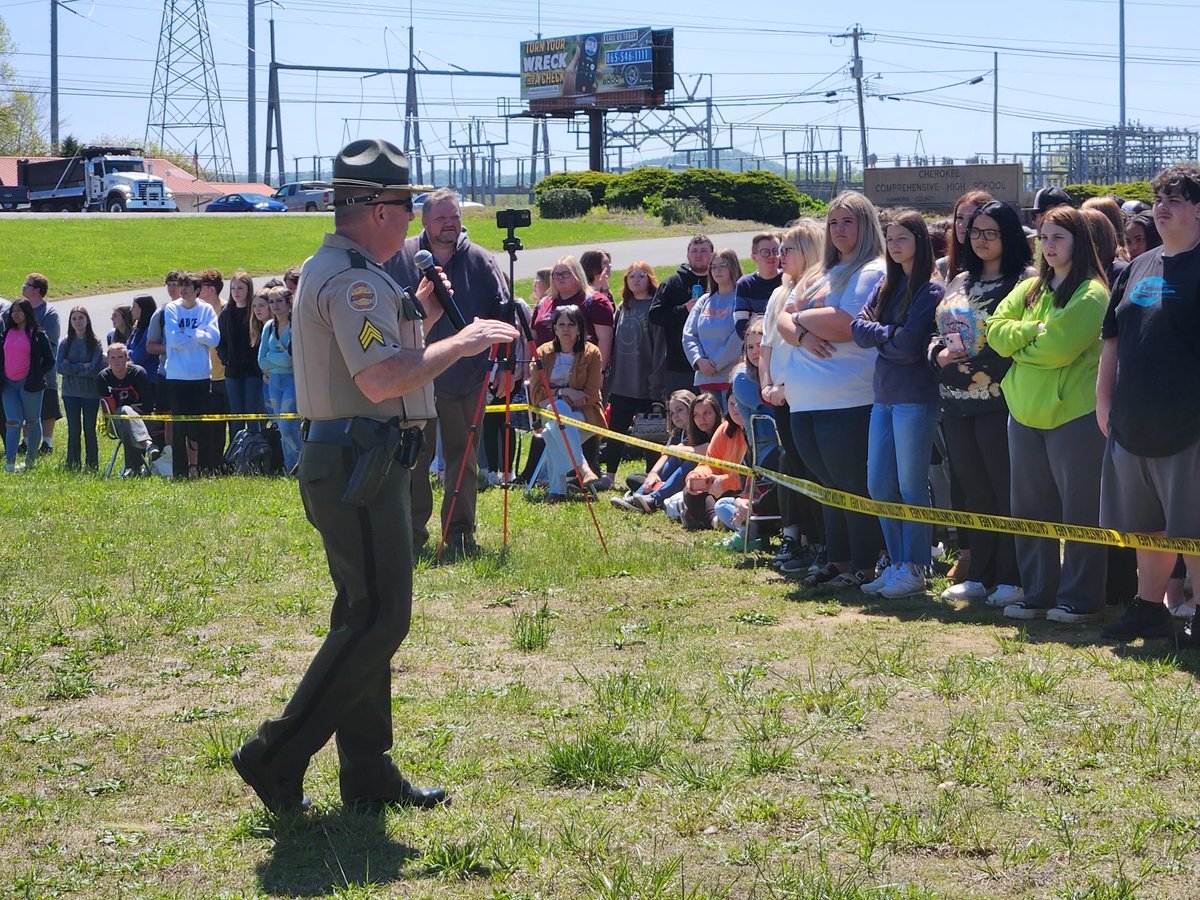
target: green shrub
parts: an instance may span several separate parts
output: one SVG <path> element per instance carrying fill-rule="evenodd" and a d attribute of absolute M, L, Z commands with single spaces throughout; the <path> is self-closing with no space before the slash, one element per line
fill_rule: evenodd
<path fill-rule="evenodd" d="M 673 173 L 667 168 L 647 166 L 638 168 L 616 177 L 609 183 L 604 196 L 604 202 L 607 207 L 632 210 L 643 209 L 654 213 L 663 197 L 663 193 Z"/>
<path fill-rule="evenodd" d="M 676 224 L 700 224 L 706 220 L 706 211 L 702 204 L 697 200 L 689 198 L 670 198 L 661 201 L 659 212 L 663 226 L 668 226 Z"/>
<path fill-rule="evenodd" d="M 534 189 L 535 197 L 539 199 L 544 192 L 553 190 L 570 189 L 581 189 L 589 192 L 592 205 L 602 205 L 605 201 L 606 188 L 619 176 L 611 173 L 592 171 L 588 170 L 550 174 L 538 182 Z"/>
<path fill-rule="evenodd" d="M 800 193 L 795 186 L 779 175 L 768 171 L 752 170 L 737 175 L 737 188 L 738 208 L 732 218 L 748 219 L 778 226 L 783 226 L 803 215 L 823 216 L 827 210 L 826 204 Z"/>
<path fill-rule="evenodd" d="M 1117 183 L 1105 185 L 1089 184 L 1079 184 L 1067 185 L 1064 189 L 1077 206 L 1087 199 L 1108 194 L 1115 194 L 1126 200 L 1138 200 L 1148 203 L 1153 203 L 1153 195 L 1148 181 L 1136 181 L 1138 182 Z"/>
<path fill-rule="evenodd" d="M 734 173 L 713 169 L 689 169 L 673 173 L 664 191 L 664 199 L 674 197 L 697 199 L 712 215 L 727 218 L 734 218 L 738 204 L 737 177 Z"/>
<path fill-rule="evenodd" d="M 592 196 L 589 191 L 579 188 L 562 188 L 544 191 L 536 198 L 541 217 L 545 219 L 560 219 L 577 218 L 585 215 L 592 207 Z"/>

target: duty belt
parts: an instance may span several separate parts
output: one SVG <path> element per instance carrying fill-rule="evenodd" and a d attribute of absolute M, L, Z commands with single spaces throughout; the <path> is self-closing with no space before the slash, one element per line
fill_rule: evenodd
<path fill-rule="evenodd" d="M 415 427 L 402 427 L 399 417 L 385 422 L 363 417 L 350 417 L 328 420 L 305 420 L 301 427 L 303 439 L 307 442 L 353 447 L 355 453 L 353 469 L 348 478 L 341 502 L 362 508 L 373 502 L 395 462 L 410 470 L 416 463 L 423 444 L 423 430 Z"/>

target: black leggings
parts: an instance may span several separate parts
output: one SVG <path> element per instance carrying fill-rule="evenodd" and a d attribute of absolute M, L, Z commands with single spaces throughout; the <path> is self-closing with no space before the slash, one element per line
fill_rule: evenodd
<path fill-rule="evenodd" d="M 822 514 L 816 501 L 789 488 L 780 487 L 778 501 L 782 526 L 795 528 L 813 544 L 824 543 Z M 771 408 L 780 440 L 782 452 L 778 456 L 779 471 L 783 474 L 805 479 L 813 480 L 811 475 L 803 464 L 796 446 L 792 430 L 790 409 L 786 403 Z"/>
<path fill-rule="evenodd" d="M 169 380 L 165 383 L 170 392 L 172 413 L 176 415 L 202 415 L 209 412 L 210 379 L 192 381 L 180 380 Z M 172 457 L 173 477 L 177 479 L 187 478 L 189 469 L 188 440 L 197 445 L 197 458 L 202 459 L 201 447 L 205 442 L 205 422 L 174 422 L 172 438 Z"/>

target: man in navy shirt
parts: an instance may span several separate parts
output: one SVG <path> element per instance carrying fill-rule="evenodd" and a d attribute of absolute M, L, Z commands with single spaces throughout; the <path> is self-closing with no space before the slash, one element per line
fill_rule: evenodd
<path fill-rule="evenodd" d="M 781 284 L 780 255 L 781 240 L 777 234 L 762 231 L 752 238 L 752 258 L 756 265 L 756 271 L 743 276 L 737 281 L 734 314 L 735 326 L 738 336 L 744 339 L 750 318 L 754 315 L 764 315 L 771 295 Z"/>

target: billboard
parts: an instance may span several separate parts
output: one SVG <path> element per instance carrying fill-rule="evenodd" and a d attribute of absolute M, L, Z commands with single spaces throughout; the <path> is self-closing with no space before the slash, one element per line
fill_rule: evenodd
<path fill-rule="evenodd" d="M 887 207 L 901 206 L 932 210 L 951 209 L 958 198 L 968 191 L 979 190 L 989 192 L 995 199 L 1011 203 L 1018 203 L 1022 200 L 1024 179 L 1022 166 L 1018 164 L 963 165 L 918 167 L 868 168 L 865 173 L 865 194 L 876 206 Z"/>
<path fill-rule="evenodd" d="M 568 101 L 575 105 L 607 105 L 602 97 L 607 94 L 661 91 L 661 77 L 656 79 L 655 31 L 648 27 L 526 41 L 521 44 L 521 100 L 526 101 Z"/>

